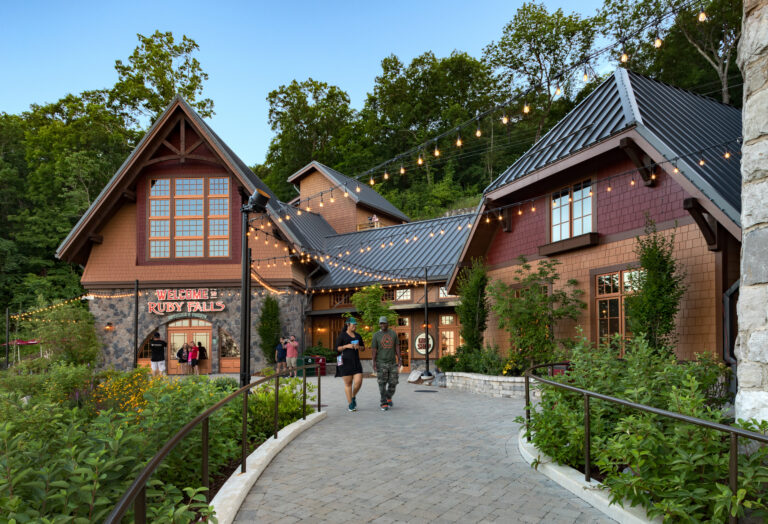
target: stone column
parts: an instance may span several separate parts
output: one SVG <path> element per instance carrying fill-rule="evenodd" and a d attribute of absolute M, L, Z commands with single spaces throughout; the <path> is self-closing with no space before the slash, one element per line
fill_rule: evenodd
<path fill-rule="evenodd" d="M 743 137 L 741 168 L 742 172 L 742 206 L 741 221 L 742 229 L 741 282 L 738 306 L 739 333 L 737 347 L 739 389 L 736 398 L 736 418 L 768 419 L 768 0 L 744 0 L 744 12 L 742 34 L 738 49 L 738 63 L 744 78 Z"/>

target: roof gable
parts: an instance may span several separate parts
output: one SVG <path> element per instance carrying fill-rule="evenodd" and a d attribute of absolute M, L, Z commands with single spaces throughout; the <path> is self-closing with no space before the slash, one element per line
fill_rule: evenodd
<path fill-rule="evenodd" d="M 297 183 L 305 176 L 313 170 L 320 172 L 336 186 L 340 188 L 346 187 L 349 191 L 349 195 L 356 203 L 406 222 L 410 222 L 410 218 L 376 191 L 366 184 L 345 175 L 317 161 L 313 161 L 308 164 L 290 176 L 287 180 L 292 183 Z M 361 188 L 359 192 L 355 190 L 357 187 Z"/>

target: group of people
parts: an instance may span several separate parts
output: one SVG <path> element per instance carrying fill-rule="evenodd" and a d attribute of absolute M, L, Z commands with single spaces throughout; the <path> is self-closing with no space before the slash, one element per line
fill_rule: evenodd
<path fill-rule="evenodd" d="M 380 396 L 380 410 L 387 411 L 393 407 L 393 398 L 398 382 L 399 372 L 402 367 L 401 355 L 397 349 L 397 337 L 393 330 L 389 330 L 387 316 L 382 316 L 379 320 L 380 329 L 373 336 L 371 343 L 373 371 L 377 373 Z M 359 353 L 364 347 L 363 341 L 360 335 L 356 333 L 357 321 L 353 318 L 348 318 L 345 330 L 339 334 L 336 341 L 337 359 L 337 376 L 343 377 L 346 397 L 348 402 L 348 410 L 352 412 L 357 410 L 356 396 L 361 388 L 363 373 Z"/>
<path fill-rule="evenodd" d="M 276 373 L 288 372 L 289 377 L 296 377 L 299 346 L 294 335 L 289 337 L 280 337 L 279 342 L 275 349 L 276 365 Z"/>
<path fill-rule="evenodd" d="M 191 339 L 188 343 L 184 343 L 178 350 L 176 354 L 176 358 L 183 374 L 192 374 L 199 375 L 199 361 L 207 359 L 207 350 L 200 341 L 196 343 Z M 166 354 L 167 342 L 161 339 L 160 334 L 155 332 L 149 344 L 151 355 L 151 371 L 153 376 L 166 375 Z"/>

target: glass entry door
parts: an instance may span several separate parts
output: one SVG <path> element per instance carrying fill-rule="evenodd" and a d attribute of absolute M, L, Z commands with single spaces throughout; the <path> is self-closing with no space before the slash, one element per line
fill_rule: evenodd
<path fill-rule="evenodd" d="M 397 332 L 398 342 L 398 349 L 400 353 L 401 359 L 403 366 L 403 372 L 410 373 L 410 338 L 408 332 Z"/>
<path fill-rule="evenodd" d="M 168 329 L 168 374 L 188 374 L 191 372 L 187 364 L 183 365 L 178 362 L 177 353 L 184 343 L 201 342 L 206 349 L 207 359 L 199 360 L 199 374 L 209 374 L 211 371 L 211 341 L 212 337 L 211 324 L 203 320 L 195 319 L 184 319 L 169 324 Z"/>

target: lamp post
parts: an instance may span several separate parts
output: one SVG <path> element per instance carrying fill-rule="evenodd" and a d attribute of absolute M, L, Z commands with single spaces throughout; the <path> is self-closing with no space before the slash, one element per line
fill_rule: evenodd
<path fill-rule="evenodd" d="M 248 215 L 252 212 L 261 212 L 266 210 L 266 205 L 270 197 L 265 193 L 257 189 L 249 199 L 247 204 L 243 205 L 241 209 L 242 220 L 241 231 L 242 238 L 241 251 L 242 260 L 241 287 L 241 313 L 240 317 L 241 339 L 240 386 L 242 387 L 250 383 L 250 323 L 251 319 L 250 304 L 250 250 L 248 246 L 248 230 L 249 226 Z"/>
<path fill-rule="evenodd" d="M 429 355 L 430 351 L 429 342 L 429 333 L 428 310 L 428 268 L 425 266 L 424 299 L 424 325 L 425 333 L 424 331 L 425 349 L 425 372 L 421 375 L 424 377 L 431 377 L 432 374 L 429 370 Z"/>

